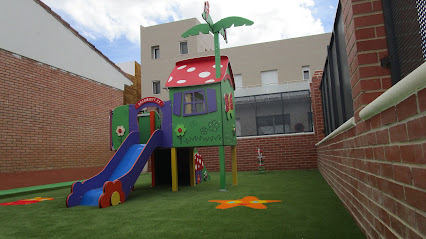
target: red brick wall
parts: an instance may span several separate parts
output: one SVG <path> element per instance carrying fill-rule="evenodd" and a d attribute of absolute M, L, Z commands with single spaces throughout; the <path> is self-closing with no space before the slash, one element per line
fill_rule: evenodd
<path fill-rule="evenodd" d="M 109 109 L 122 104 L 123 91 L 118 90 L 41 63 L 0 49 L 0 129 L 3 139 L 0 145 L 0 171 L 2 175 L 15 172 L 49 170 L 72 168 L 83 168 L 104 166 L 113 154 L 109 149 Z M 11 177 L 9 181 L 0 180 L 0 189 L 4 189 L 12 184 L 14 180 Z M 35 185 L 29 177 L 27 186 Z"/>
<path fill-rule="evenodd" d="M 257 149 L 260 148 L 263 152 L 265 164 L 265 170 L 309 169 L 317 168 L 315 147 L 316 137 L 313 133 L 308 134 L 263 137 L 257 137 L 241 138 L 237 139 L 237 159 L 238 171 L 257 171 L 258 169 Z M 203 157 L 206 168 L 210 171 L 219 171 L 219 154 L 218 147 L 201 147 L 196 149 Z M 225 147 L 225 159 L 226 171 L 232 171 L 231 151 L 231 147 Z"/>
<path fill-rule="evenodd" d="M 426 238 L 426 219 L 425 215 L 426 207 L 426 125 L 425 114 L 426 108 L 422 102 L 426 102 L 426 88 L 397 105 L 388 109 L 366 121 L 361 120 L 351 129 L 320 145 L 317 150 L 319 170 L 356 220 L 366 235 L 370 238 L 377 238 L 381 236 L 385 238 Z"/>
<path fill-rule="evenodd" d="M 321 71 L 315 71 L 314 76 L 313 74 L 311 85 L 310 83 L 311 93 L 311 101 L 313 118 L 313 122 L 315 134 L 317 138 L 317 143 L 325 137 L 324 132 L 324 122 L 322 104 L 321 93 L 320 88 L 323 72 Z"/>
<path fill-rule="evenodd" d="M 391 87 L 389 70 L 380 66 L 380 59 L 388 55 L 387 50 L 382 7 L 382 1 L 364 0 L 341 0 L 345 26 L 346 43 L 349 61 L 356 126 L 319 145 L 317 149 L 319 170 L 342 201 L 368 238 L 426 238 L 426 219 L 425 215 L 426 207 L 426 132 L 425 127 L 426 93 L 425 89 L 418 91 L 402 102 L 365 121 L 359 118 L 359 111 L 375 99 L 387 89 Z"/>
<path fill-rule="evenodd" d="M 389 88 L 391 87 L 390 69 L 381 67 L 380 60 L 388 56 L 387 43 L 385 30 L 382 4 L 382 0 L 340 0 L 342 9 L 348 58 L 349 71 L 351 79 L 353 106 L 355 114 L 355 120 L 359 119 L 358 114 L 361 109 L 371 102 Z"/>

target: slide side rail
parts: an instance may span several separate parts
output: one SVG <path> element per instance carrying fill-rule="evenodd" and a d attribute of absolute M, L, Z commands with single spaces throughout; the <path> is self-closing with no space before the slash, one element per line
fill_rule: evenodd
<path fill-rule="evenodd" d="M 71 194 L 69 194 L 66 201 L 67 207 L 71 207 L 79 205 L 82 198 L 85 193 L 93 189 L 103 187 L 104 183 L 108 180 L 116 168 L 119 164 L 121 160 L 132 145 L 139 143 L 139 132 L 131 132 L 126 138 L 122 145 L 119 148 L 102 171 L 93 177 L 82 182 L 75 182 L 71 187 Z"/>

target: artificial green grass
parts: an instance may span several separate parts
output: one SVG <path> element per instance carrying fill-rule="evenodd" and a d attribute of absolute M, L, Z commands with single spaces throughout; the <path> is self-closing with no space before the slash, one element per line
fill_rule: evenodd
<path fill-rule="evenodd" d="M 0 198 L 0 203 L 36 197 L 52 197 L 56 200 L 21 206 L 0 206 L 0 238 L 171 238 L 328 238 L 348 238 L 352 239 L 365 238 L 342 204 L 317 170 L 299 170 L 295 171 L 268 171 L 263 174 L 256 172 L 239 172 L 239 186 L 231 186 L 233 175 L 227 174 L 227 192 L 219 192 L 219 173 L 211 173 L 211 181 L 201 183 L 195 187 L 179 186 L 179 192 L 171 192 L 169 187 L 150 188 L 151 179 L 149 174 L 142 174 L 135 186 L 135 191 L 130 194 L 126 202 L 117 206 L 101 209 L 94 207 L 80 206 L 66 209 L 65 200 L 69 192 L 69 188 L 15 195 Z M 267 209 L 261 210 L 240 206 L 224 210 L 214 209 L 219 204 L 208 200 L 225 200 L 240 199 L 246 196 L 255 196 L 262 200 L 282 200 L 282 202 L 266 203 Z"/>

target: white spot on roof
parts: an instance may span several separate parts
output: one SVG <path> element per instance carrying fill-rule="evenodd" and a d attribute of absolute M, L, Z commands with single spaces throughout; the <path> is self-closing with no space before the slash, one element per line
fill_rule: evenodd
<path fill-rule="evenodd" d="M 208 77 L 211 73 L 209 72 L 201 72 L 199 75 L 199 77 L 204 78 Z"/>
<path fill-rule="evenodd" d="M 205 83 L 209 83 L 214 82 L 216 81 L 214 79 L 210 79 L 210 80 L 205 81 Z"/>
<path fill-rule="evenodd" d="M 174 79 L 173 78 L 171 75 L 168 80 L 168 82 L 170 82 Z"/>
<path fill-rule="evenodd" d="M 183 69 L 188 65 L 183 65 L 177 68 L 179 70 Z"/>
<path fill-rule="evenodd" d="M 216 65 L 211 66 L 214 68 L 216 68 Z M 221 69 L 223 66 L 224 65 L 221 65 Z"/>
<path fill-rule="evenodd" d="M 186 80 L 180 80 L 176 82 L 179 84 L 187 83 L 186 82 Z"/>
<path fill-rule="evenodd" d="M 197 68 L 194 67 L 192 67 L 188 69 L 187 72 L 191 72 L 195 70 Z"/>

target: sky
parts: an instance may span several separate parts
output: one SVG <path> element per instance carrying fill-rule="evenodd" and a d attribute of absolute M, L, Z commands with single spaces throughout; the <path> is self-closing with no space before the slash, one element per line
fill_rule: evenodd
<path fill-rule="evenodd" d="M 73 0 L 42 0 L 99 50 L 111 60 L 116 63 L 131 61 L 136 61 L 140 64 L 140 25 L 146 27 L 196 17 L 200 22 L 205 23 L 201 16 L 204 9 L 204 0 Z M 221 40 L 221 48 L 225 48 L 311 35 L 332 31 L 338 0 L 263 0 L 259 1 L 229 0 L 211 0 L 209 3 L 211 16 L 214 22 L 229 16 L 239 16 L 254 21 L 253 26 L 232 27 L 227 30 L 228 44 Z"/>

